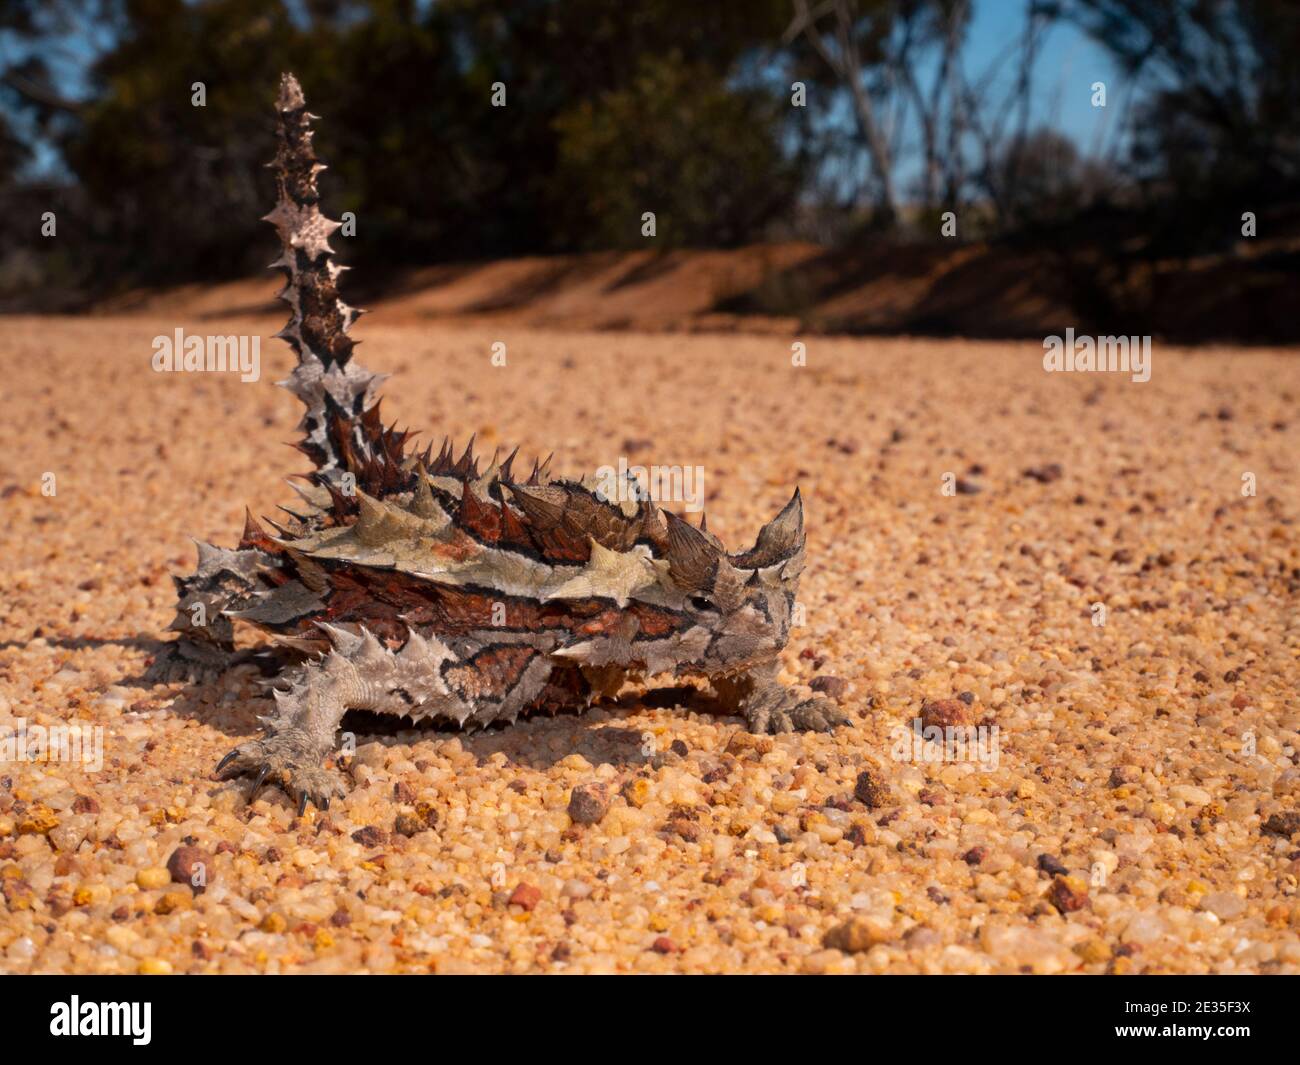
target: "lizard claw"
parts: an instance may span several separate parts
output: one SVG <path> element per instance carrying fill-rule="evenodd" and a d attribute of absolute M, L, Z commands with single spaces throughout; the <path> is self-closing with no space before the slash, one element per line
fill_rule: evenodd
<path fill-rule="evenodd" d="M 851 719 L 833 703 L 822 697 L 803 699 L 794 691 L 777 683 L 757 690 L 747 697 L 742 707 L 750 732 L 779 734 L 785 732 L 828 732 L 839 726 L 849 724 Z"/>
<path fill-rule="evenodd" d="M 216 768 L 216 773 L 226 772 L 228 777 L 243 774 L 252 774 L 254 778 L 248 801 L 254 800 L 270 777 L 289 795 L 297 801 L 299 815 L 304 814 L 308 801 L 323 809 L 328 809 L 331 798 L 344 796 L 345 792 L 338 774 L 318 764 L 323 755 L 315 752 L 301 734 L 288 730 L 240 745 L 222 758 Z"/>
<path fill-rule="evenodd" d="M 812 698 L 799 703 L 790 713 L 790 720 L 793 728 L 798 731 L 830 732 L 836 726 L 850 724 L 850 719 L 835 704 L 824 698 Z"/>

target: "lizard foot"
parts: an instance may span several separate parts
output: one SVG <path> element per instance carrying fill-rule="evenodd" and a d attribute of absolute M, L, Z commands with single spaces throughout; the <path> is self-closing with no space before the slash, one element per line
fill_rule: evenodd
<path fill-rule="evenodd" d="M 750 732 L 774 734 L 793 731 L 827 732 L 838 726 L 850 723 L 850 719 L 829 700 L 819 697 L 803 699 L 795 692 L 781 685 L 773 685 L 755 691 L 746 699 L 742 708 Z"/>
<path fill-rule="evenodd" d="M 250 800 L 256 797 L 264 782 L 270 777 L 298 802 L 299 815 L 303 814 L 309 801 L 322 810 L 328 809 L 332 799 L 346 794 L 340 777 L 336 772 L 321 765 L 323 754 L 306 735 L 295 730 L 286 730 L 244 743 L 229 752 L 217 765 L 216 771 L 230 777 L 243 774 L 255 774 Z"/>
<path fill-rule="evenodd" d="M 213 645 L 201 644 L 183 638 L 162 645 L 145 671 L 143 677 L 146 684 L 164 684 L 180 682 L 193 683 L 208 683 L 216 679 L 230 664 L 230 653 Z"/>

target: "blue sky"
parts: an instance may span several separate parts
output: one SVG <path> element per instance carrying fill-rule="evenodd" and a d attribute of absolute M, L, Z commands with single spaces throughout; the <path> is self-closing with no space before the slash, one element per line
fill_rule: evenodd
<path fill-rule="evenodd" d="M 1043 122 L 1074 140 L 1083 154 L 1089 154 L 1101 134 L 1108 136 L 1118 122 L 1124 99 L 1118 71 L 1106 51 L 1074 25 L 1061 22 L 1049 30 L 1035 70 L 1035 112 Z M 989 69 L 1010 42 L 1017 40 L 1024 31 L 1026 0 L 975 0 L 973 18 L 967 47 L 969 68 L 973 72 Z M 1094 108 L 1090 101 L 1092 84 L 1100 80 L 1107 84 L 1107 108 Z M 1003 93 L 1010 89 L 1012 71 L 1009 67 L 1000 81 Z"/>
<path fill-rule="evenodd" d="M 1045 128 L 1059 132 L 1074 143 L 1080 156 L 1109 157 L 1124 145 L 1117 141 L 1129 95 L 1124 89 L 1125 80 L 1107 50 L 1071 22 L 1058 21 L 1042 32 L 1031 83 L 1027 129 L 1034 131 Z M 1040 0 L 971 0 L 972 17 L 960 58 L 967 82 L 974 87 L 984 86 L 982 114 L 987 121 L 1019 105 L 1018 64 L 1029 4 Z M 919 124 L 909 103 L 900 129 L 894 131 L 893 152 L 897 188 L 904 199 L 917 194 L 923 164 Z M 841 196 L 864 196 L 861 178 L 866 162 L 860 150 L 829 157 L 822 178 Z M 840 94 L 831 106 L 827 128 L 851 136 L 854 125 L 849 98 Z M 928 92 L 939 63 L 938 49 L 929 50 L 915 72 L 924 92 Z M 1100 81 L 1106 85 L 1106 107 L 1093 107 L 1093 84 Z M 1019 114 L 1013 112 L 1003 133 L 1009 135 Z M 899 116 L 892 112 L 881 117 L 887 126 Z M 965 146 L 974 152 L 974 139 L 968 136 Z"/>

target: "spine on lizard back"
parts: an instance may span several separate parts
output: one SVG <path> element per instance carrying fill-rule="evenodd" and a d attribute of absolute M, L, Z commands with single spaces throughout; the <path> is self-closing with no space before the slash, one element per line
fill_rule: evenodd
<path fill-rule="evenodd" d="M 277 151 L 272 163 L 278 194 L 276 207 L 264 218 L 275 226 L 281 241 L 281 255 L 270 267 L 284 271 L 286 283 L 279 296 L 290 308 L 290 319 L 278 336 L 292 345 L 299 363 L 283 384 L 307 407 L 299 427 L 306 434 L 301 446 L 327 481 L 343 467 L 346 442 L 338 438 L 340 428 L 352 436 L 358 449 L 367 446 L 360 419 L 375 403 L 378 386 L 385 376 L 368 372 L 351 359 L 356 342 L 348 335 L 352 323 L 363 313 L 347 305 L 338 295 L 337 280 L 345 268 L 334 262 L 329 237 L 341 226 L 320 212 L 317 175 L 325 169 L 313 150 L 310 114 L 297 78 L 288 73 L 282 75 L 277 102 Z"/>

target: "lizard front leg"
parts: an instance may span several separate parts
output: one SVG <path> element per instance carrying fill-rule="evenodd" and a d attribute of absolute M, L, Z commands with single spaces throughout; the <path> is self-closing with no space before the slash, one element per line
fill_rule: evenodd
<path fill-rule="evenodd" d="M 777 680 L 780 664 L 773 659 L 737 676 L 713 681 L 713 685 L 722 700 L 745 718 L 749 731 L 757 733 L 777 733 L 793 731 L 827 732 L 837 726 L 849 724 L 851 720 L 831 701 L 821 697 L 804 695 Z"/>
<path fill-rule="evenodd" d="M 288 678 L 290 689 L 274 691 L 278 712 L 267 720 L 267 734 L 233 749 L 218 764 L 217 773 L 255 774 L 253 794 L 271 777 L 298 801 L 300 814 L 310 802 L 327 809 L 332 798 L 345 794 L 340 775 L 323 764 L 333 748 L 340 723 L 347 710 L 367 710 L 417 719 L 442 715 L 463 724 L 475 711 L 475 703 L 448 685 L 441 668 L 456 657 L 441 641 L 412 632 L 400 652 L 389 651 L 368 629 L 357 633 L 323 623 L 318 626 L 328 635 L 333 647 L 323 658 L 306 663 Z"/>
<path fill-rule="evenodd" d="M 269 776 L 297 800 L 300 815 L 309 801 L 326 810 L 332 798 L 345 794 L 340 775 L 322 764 L 334 746 L 339 725 L 347 709 L 364 708 L 373 700 L 356 666 L 343 656 L 331 652 L 325 659 L 303 665 L 289 690 L 273 692 L 278 707 L 275 717 L 267 719 L 267 734 L 234 748 L 218 764 L 215 771 L 229 775 L 256 774 L 250 798 L 255 796 Z"/>

